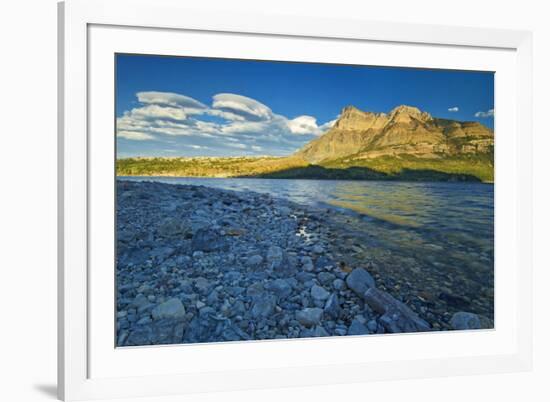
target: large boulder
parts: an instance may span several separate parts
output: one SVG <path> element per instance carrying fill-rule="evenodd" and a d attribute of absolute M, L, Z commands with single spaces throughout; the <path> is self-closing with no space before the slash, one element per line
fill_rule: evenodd
<path fill-rule="evenodd" d="M 159 305 L 152 310 L 153 319 L 157 320 L 167 318 L 180 318 L 184 317 L 186 313 L 185 308 L 180 299 L 176 298 L 172 298 Z"/>
<path fill-rule="evenodd" d="M 407 306 L 394 298 L 389 294 L 373 287 L 367 290 L 364 295 L 365 302 L 376 312 L 382 315 L 378 321 L 382 324 L 387 332 L 394 333 L 429 331 L 431 329 L 429 324 L 421 318 Z"/>
<path fill-rule="evenodd" d="M 481 329 L 481 322 L 479 316 L 473 313 L 467 312 L 456 312 L 452 317 L 450 321 L 451 326 L 456 330 L 462 330 Z"/>
<path fill-rule="evenodd" d="M 362 297 L 368 289 L 375 287 L 375 282 L 373 278 L 365 269 L 361 268 L 355 268 L 346 278 L 346 283 L 349 288 L 355 292 L 358 296 Z"/>

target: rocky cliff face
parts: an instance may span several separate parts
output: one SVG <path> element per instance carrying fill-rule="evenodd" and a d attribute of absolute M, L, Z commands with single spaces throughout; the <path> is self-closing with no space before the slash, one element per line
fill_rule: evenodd
<path fill-rule="evenodd" d="M 297 154 L 310 163 L 317 163 L 341 158 L 352 155 L 365 159 L 388 155 L 395 156 L 405 154 L 429 158 L 438 158 L 465 153 L 491 153 L 494 142 L 494 132 L 478 122 L 464 122 L 434 118 L 428 113 L 411 106 L 402 105 L 395 108 L 388 114 L 362 111 L 352 106 L 348 106 L 343 109 L 338 120 L 330 130 L 320 137 L 305 145 Z"/>

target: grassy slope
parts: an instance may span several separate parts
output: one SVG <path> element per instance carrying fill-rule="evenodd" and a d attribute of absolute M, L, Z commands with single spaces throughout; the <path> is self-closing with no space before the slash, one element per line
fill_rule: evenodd
<path fill-rule="evenodd" d="M 117 175 L 122 176 L 140 175 L 145 176 L 229 177 L 309 178 L 330 179 L 400 180 L 478 180 L 489 182 L 494 180 L 493 157 L 489 154 L 480 154 L 432 159 L 427 159 L 406 155 L 398 157 L 382 157 L 371 159 L 364 159 L 359 156 L 343 158 L 318 165 L 310 165 L 300 158 L 292 156 L 284 158 L 270 157 L 208 158 L 135 158 L 121 159 L 117 161 Z"/>

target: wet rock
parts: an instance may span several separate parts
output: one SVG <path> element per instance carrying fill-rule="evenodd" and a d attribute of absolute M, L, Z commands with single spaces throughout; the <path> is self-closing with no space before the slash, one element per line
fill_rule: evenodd
<path fill-rule="evenodd" d="M 452 293 L 445 292 L 441 292 L 439 295 L 439 299 L 443 301 L 449 306 L 454 309 L 465 309 L 469 307 L 470 306 L 470 302 L 466 299 L 460 296 L 451 294 Z"/>
<path fill-rule="evenodd" d="M 386 331 L 391 333 L 429 331 L 431 327 L 426 321 L 422 319 L 407 306 L 394 298 L 390 294 L 375 288 L 370 288 L 365 292 L 364 297 L 366 303 L 376 312 L 383 315 L 379 318 Z"/>
<path fill-rule="evenodd" d="M 307 256 L 303 256 L 301 260 L 302 268 L 304 271 L 310 272 L 314 270 L 314 266 L 311 257 Z"/>
<path fill-rule="evenodd" d="M 479 316 L 473 313 L 467 312 L 458 312 L 452 315 L 450 322 L 451 326 L 456 330 L 466 330 L 479 329 L 481 328 L 481 324 Z"/>
<path fill-rule="evenodd" d="M 346 283 L 349 288 L 355 292 L 358 296 L 362 297 L 368 289 L 375 287 L 375 282 L 373 278 L 365 269 L 361 268 L 355 268 L 346 278 Z"/>

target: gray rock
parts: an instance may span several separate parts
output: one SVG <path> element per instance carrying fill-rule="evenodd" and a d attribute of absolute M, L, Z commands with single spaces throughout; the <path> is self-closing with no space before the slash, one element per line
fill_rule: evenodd
<path fill-rule="evenodd" d="M 254 301 L 252 306 L 251 313 L 252 317 L 257 318 L 265 318 L 269 317 L 272 313 L 276 305 L 276 298 L 272 295 L 267 293 L 257 297 Z"/>
<path fill-rule="evenodd" d="M 324 252 L 324 248 L 320 245 L 314 245 L 312 249 L 313 253 L 318 254 L 322 254 Z"/>
<path fill-rule="evenodd" d="M 291 209 L 285 206 L 280 206 L 278 210 L 280 215 L 287 216 L 291 213 Z"/>
<path fill-rule="evenodd" d="M 407 306 L 394 298 L 389 294 L 373 287 L 367 290 L 364 295 L 365 302 L 376 312 L 382 315 L 380 322 L 384 327 L 387 332 L 394 333 L 411 332 L 430 331 L 430 325 L 422 319 Z"/>
<path fill-rule="evenodd" d="M 136 324 L 139 325 L 147 324 L 153 321 L 151 319 L 149 316 L 146 316 L 139 319 Z"/>
<path fill-rule="evenodd" d="M 462 330 L 481 329 L 481 323 L 478 315 L 468 312 L 458 312 L 452 315 L 450 322 L 451 326 L 456 330 Z"/>
<path fill-rule="evenodd" d="M 117 240 L 120 241 L 127 243 L 128 243 L 134 240 L 135 238 L 135 234 L 133 231 L 127 230 L 123 230 L 121 231 L 117 231 Z"/>
<path fill-rule="evenodd" d="M 214 230 L 206 228 L 202 228 L 197 230 L 192 239 L 191 248 L 192 246 L 193 251 L 202 251 L 206 252 L 217 251 L 224 251 L 228 250 L 229 246 L 228 242 Z"/>
<path fill-rule="evenodd" d="M 371 333 L 375 333 L 377 329 L 378 325 L 376 321 L 374 319 L 367 322 L 367 327 Z"/>
<path fill-rule="evenodd" d="M 275 269 L 279 268 L 283 265 L 284 255 L 283 251 L 280 247 L 276 246 L 270 246 L 267 252 L 266 259 L 266 260 L 270 267 Z"/>
<path fill-rule="evenodd" d="M 329 336 L 329 334 L 322 326 L 318 325 L 314 329 L 310 328 L 303 329 L 300 333 L 300 337 L 304 338 L 307 337 L 322 337 Z"/>
<path fill-rule="evenodd" d="M 331 294 L 322 287 L 317 285 L 313 285 L 310 291 L 311 295 L 313 299 L 323 301 L 327 299 L 330 295 Z"/>
<path fill-rule="evenodd" d="M 369 334 L 369 331 L 367 327 L 357 319 L 354 319 L 350 325 L 347 332 L 348 335 L 362 335 Z"/>
<path fill-rule="evenodd" d="M 330 295 L 330 296 L 327 300 L 324 307 L 324 313 L 328 316 L 334 319 L 335 319 L 339 316 L 341 309 L 339 302 L 338 296 L 334 293 Z"/>
<path fill-rule="evenodd" d="M 277 279 L 268 283 L 266 287 L 267 289 L 276 295 L 279 300 L 285 299 L 292 294 L 292 288 L 286 280 L 281 279 Z"/>
<path fill-rule="evenodd" d="M 245 264 L 250 267 L 258 267 L 263 261 L 263 260 L 262 256 L 258 255 L 253 255 L 247 259 Z"/>
<path fill-rule="evenodd" d="M 135 299 L 132 301 L 131 306 L 137 309 L 147 305 L 149 304 L 149 302 L 146 296 L 140 293 L 141 294 L 136 295 Z"/>
<path fill-rule="evenodd" d="M 198 291 L 203 294 L 207 293 L 211 286 L 209 281 L 205 278 L 201 277 L 199 277 L 195 279 L 195 286 L 197 290 Z"/>
<path fill-rule="evenodd" d="M 263 283 L 259 282 L 255 282 L 247 288 L 246 292 L 246 296 L 254 298 L 264 293 L 264 287 Z"/>
<path fill-rule="evenodd" d="M 312 327 L 320 323 L 324 311 L 320 308 L 306 308 L 297 312 L 296 313 L 296 320 L 301 324 L 307 327 Z"/>
<path fill-rule="evenodd" d="M 314 270 L 314 265 L 312 260 L 311 257 L 307 256 L 303 256 L 301 260 L 303 270 L 309 272 Z"/>
<path fill-rule="evenodd" d="M 335 278 L 335 275 L 331 273 L 327 272 L 320 272 L 317 276 L 317 278 L 322 285 L 327 285 L 331 283 Z"/>
<path fill-rule="evenodd" d="M 346 283 L 349 288 L 355 292 L 358 296 L 362 297 L 369 288 L 375 288 L 375 282 L 373 278 L 365 269 L 361 268 L 355 268 L 346 278 Z"/>
<path fill-rule="evenodd" d="M 152 312 L 153 319 L 157 320 L 165 318 L 183 318 L 186 312 L 184 307 L 180 299 L 176 298 L 172 298 L 154 308 Z"/>
<path fill-rule="evenodd" d="M 340 291 L 338 290 L 343 290 L 345 287 L 345 282 L 341 279 L 337 278 L 336 280 L 335 278 L 332 284 L 332 285 L 334 289 Z"/>
<path fill-rule="evenodd" d="M 161 236 L 168 237 L 176 236 L 184 233 L 185 229 L 181 222 L 177 219 L 173 218 L 167 218 L 158 227 L 157 231 Z"/>

